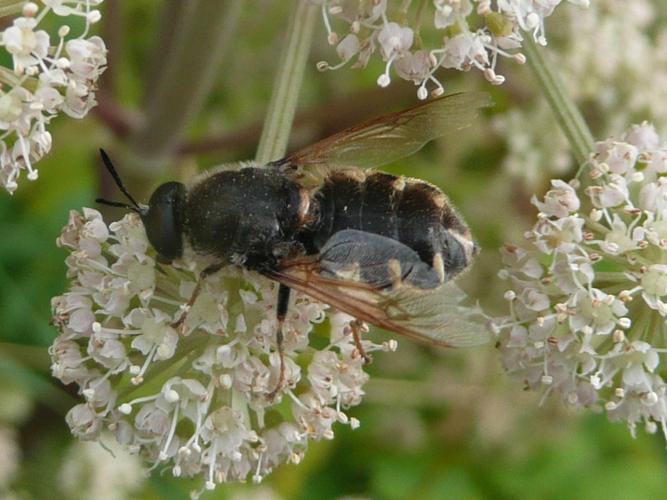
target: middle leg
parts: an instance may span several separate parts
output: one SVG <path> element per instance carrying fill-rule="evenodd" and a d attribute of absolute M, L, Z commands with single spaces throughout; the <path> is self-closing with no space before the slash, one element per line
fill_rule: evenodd
<path fill-rule="evenodd" d="M 370 364 L 372 361 L 372 357 L 366 353 L 361 341 L 361 333 L 367 333 L 369 330 L 368 325 L 362 321 L 355 319 L 349 323 L 356 349 L 363 360 L 364 364 Z"/>

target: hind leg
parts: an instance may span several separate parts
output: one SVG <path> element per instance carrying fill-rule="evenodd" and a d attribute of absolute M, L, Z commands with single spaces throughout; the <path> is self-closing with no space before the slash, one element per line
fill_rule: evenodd
<path fill-rule="evenodd" d="M 290 297 L 290 288 L 280 283 L 278 293 L 277 306 L 276 308 L 278 324 L 276 335 L 276 342 L 280 360 L 278 381 L 274 390 L 267 394 L 268 400 L 273 400 L 278 392 L 281 390 L 284 384 L 285 370 L 283 326 L 286 315 L 288 310 Z"/>
<path fill-rule="evenodd" d="M 368 325 L 362 321 L 356 320 L 351 321 L 349 326 L 350 326 L 351 331 L 356 348 L 359 354 L 362 358 L 365 364 L 370 364 L 372 361 L 372 357 L 366 353 L 361 342 L 361 333 L 368 333 Z"/>

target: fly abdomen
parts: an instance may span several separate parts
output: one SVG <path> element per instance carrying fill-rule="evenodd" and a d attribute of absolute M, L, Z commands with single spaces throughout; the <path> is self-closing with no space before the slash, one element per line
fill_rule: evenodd
<path fill-rule="evenodd" d="M 444 194 L 437 188 L 425 182 L 410 179 L 406 181 L 402 189 L 400 198 L 396 206 L 396 218 L 398 229 L 398 239 L 417 252 L 423 261 L 432 262 L 434 257 L 440 250 L 442 234 L 445 230 L 441 222 L 442 218 L 442 210 L 445 201 Z"/>
<path fill-rule="evenodd" d="M 313 232 L 317 248 L 321 248 L 331 235 L 341 230 L 350 229 L 361 230 L 395 239 L 399 238 L 399 227 L 397 223 L 397 208 L 401 193 L 394 185 L 402 182 L 400 177 L 382 172 L 374 172 L 366 174 L 357 169 L 334 171 L 314 197 L 319 210 L 318 221 Z"/>
<path fill-rule="evenodd" d="M 381 172 L 364 172 L 353 168 L 333 171 L 314 198 L 314 204 L 319 211 L 316 223 L 306 245 L 312 252 L 319 252 L 337 232 L 348 230 L 357 230 L 386 237 L 401 243 L 418 254 L 421 261 L 434 269 L 442 283 L 468 265 L 470 256 L 462 246 L 469 234 L 466 226 L 451 207 L 442 191 L 427 182 Z"/>
<path fill-rule="evenodd" d="M 397 216 L 402 194 L 403 178 L 394 175 L 381 172 L 374 172 L 367 175 L 361 187 L 362 195 L 361 220 L 360 230 L 388 237 L 396 240 L 400 240 L 399 227 Z"/>
<path fill-rule="evenodd" d="M 397 223 L 399 227 L 399 240 L 418 253 L 423 262 L 429 263 L 437 272 L 443 281 L 449 280 L 467 267 L 478 250 L 466 225 L 453 208 L 442 191 L 436 187 L 424 181 L 407 179 L 397 207 Z"/>

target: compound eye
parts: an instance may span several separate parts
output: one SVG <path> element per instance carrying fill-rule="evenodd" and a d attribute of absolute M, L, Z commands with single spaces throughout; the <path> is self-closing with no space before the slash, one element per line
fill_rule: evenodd
<path fill-rule="evenodd" d="M 181 257 L 183 252 L 183 213 L 186 189 L 183 184 L 176 182 L 169 182 L 159 186 L 151 196 L 147 212 L 141 216 L 149 241 L 158 253 L 159 261 L 171 261 Z"/>

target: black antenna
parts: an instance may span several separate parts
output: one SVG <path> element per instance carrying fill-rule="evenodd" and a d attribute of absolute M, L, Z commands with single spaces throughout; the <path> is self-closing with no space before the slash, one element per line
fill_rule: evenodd
<path fill-rule="evenodd" d="M 96 198 L 96 203 L 98 203 L 106 205 L 115 207 L 126 208 L 141 214 L 141 212 L 135 207 L 131 205 L 126 203 L 109 200 L 108 200 L 101 198 Z"/>
<path fill-rule="evenodd" d="M 111 160 L 105 151 L 100 148 L 99 150 L 104 164 L 109 172 L 112 176 L 116 184 L 123 194 L 132 202 L 133 206 L 118 202 L 101 199 L 96 199 L 96 202 L 112 206 L 128 208 L 133 210 L 140 214 L 144 213 L 145 211 L 136 201 L 131 195 L 123 183 Z"/>

